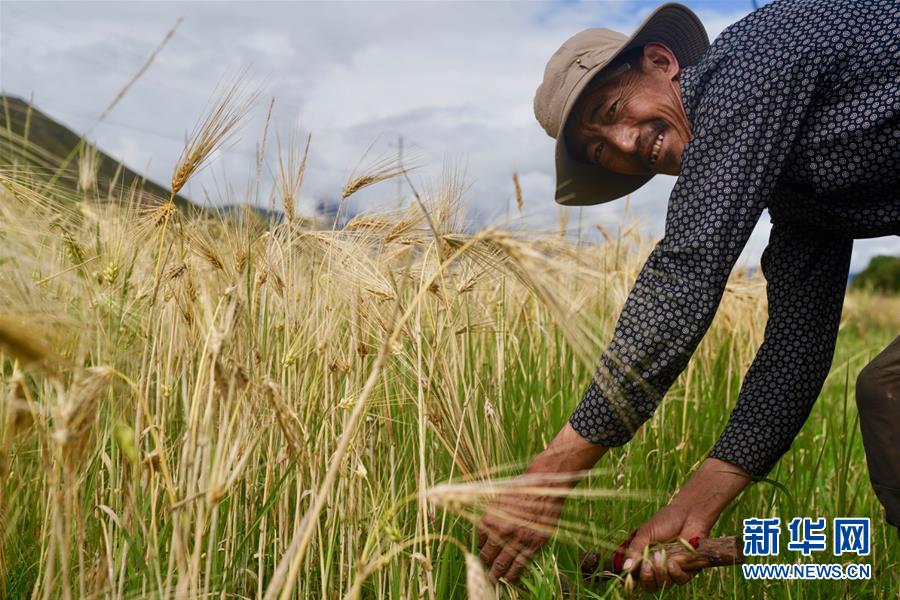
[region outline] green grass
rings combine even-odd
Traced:
[[[750,561],[765,562],[872,563],[873,579],[866,581],[745,581],[739,568],[722,568],[702,573],[687,585],[654,594],[660,598],[838,598],[887,598],[899,590],[900,542],[896,529],[883,522],[883,510],[870,487],[854,399],[855,376],[866,362],[897,336],[897,330],[883,324],[850,319],[840,331],[832,368],[812,414],[792,447],[769,477],[774,481],[754,484],[724,512],[711,536],[741,534],[744,518],[780,516],[784,525],[794,516],[826,517],[829,527],[833,517],[866,516],[872,519],[872,556],[863,558],[831,556],[830,549],[803,560],[799,553],[786,551],[787,531],[783,526],[780,556]],[[570,500],[562,518],[588,524],[598,542],[595,546],[554,540],[523,578],[521,597],[558,598],[560,593],[554,570],[579,583],[579,553],[618,543],[659,509],[704,457],[727,420],[739,390],[743,370],[729,368],[730,347],[719,347],[706,362],[694,360],[690,393],[685,401],[685,375],[670,391],[655,415],[625,448],[612,450],[599,464],[613,472],[590,477],[583,485],[624,491],[651,490],[662,494],[657,500]],[[562,427],[587,384],[589,374],[582,369],[574,379],[563,369],[554,371],[548,380],[538,382],[526,372],[547,373],[545,348],[524,358],[520,375],[507,382],[503,396],[530,400],[514,405],[504,414],[502,429],[511,460],[525,463]],[[444,593],[465,597],[464,567],[460,553],[450,548],[442,568],[457,575]],[[586,597],[621,598],[620,586],[610,582],[601,588],[579,589]],[[467,527],[460,527],[457,535],[466,535]],[[681,424],[685,413],[687,426]]]

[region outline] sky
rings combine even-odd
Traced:
[[[309,214],[319,202],[337,203],[342,188],[355,169],[398,154],[401,138],[404,163],[418,165],[410,178],[420,192],[438,187],[446,173],[458,173],[466,184],[464,198],[469,229],[493,224],[558,230],[561,207],[554,202],[553,140],[543,131],[533,114],[533,98],[548,58],[568,37],[588,27],[607,27],[629,35],[659,2],[631,1],[574,2],[24,2],[0,1],[0,87],[4,93],[32,99],[36,107],[79,133],[87,132],[101,149],[165,186],[189,134],[205,115],[218,90],[243,73],[246,88],[259,91],[259,99],[234,138],[189,185],[185,192],[193,201],[220,204],[247,202],[267,206],[278,146],[311,140],[307,173],[296,211]],[[611,231],[632,218],[640,218],[646,236],[662,237],[668,198],[676,178],[659,174],[627,199],[568,211],[569,232],[590,240],[599,236],[595,223]],[[711,39],[753,10],[753,0],[684,1],[703,21]],[[410,189],[401,182],[387,180],[351,197],[344,206],[351,214],[411,202]],[[850,270],[861,270],[874,254],[900,254],[900,236],[856,241]],[[181,17],[183,21],[150,66],[99,126],[98,117]],[[770,224],[764,213],[738,264],[755,267],[767,241]],[[247,192],[256,175],[256,156],[271,98],[274,102],[267,140],[262,195]],[[524,207],[521,214],[516,207],[512,173],[520,177]]]

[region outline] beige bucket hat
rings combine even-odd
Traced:
[[[710,45],[708,36],[700,19],[686,6],[676,3],[668,3],[658,6],[629,37],[621,33],[603,28],[586,29],[568,39],[551,57],[546,67],[543,81],[537,89],[534,101],[535,116],[547,133],[556,140],[556,203],[569,206],[592,205],[606,202],[625,196],[645,184],[652,176],[619,174],[597,165],[580,162],[570,155],[563,137],[563,130],[570,113],[580,94],[619,55],[635,47],[642,47],[649,42],[661,42],[671,49],[682,67],[695,64]]]

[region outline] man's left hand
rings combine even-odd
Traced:
[[[626,560],[623,565],[623,574],[630,571],[638,579],[643,590],[651,592],[677,584],[686,584],[698,571],[686,569],[681,565],[686,555],[666,557],[661,549],[652,547],[655,544],[676,541],[680,538],[686,540],[696,540],[707,536],[712,525],[708,520],[695,517],[688,508],[678,504],[671,504],[664,507],[634,532],[634,536],[625,551]],[[649,560],[643,560],[644,548],[649,546]]]
[[[707,458],[671,501],[649,520],[636,530],[625,551],[626,560],[623,564],[623,572],[631,571],[634,577],[638,577],[642,588],[651,593],[660,588],[688,582],[697,571],[684,570],[682,563],[686,557],[664,557],[661,551],[653,548],[653,544],[676,541],[680,538],[689,541],[706,537],[724,509],[751,481],[749,475],[739,466],[713,458]],[[643,561],[644,548],[651,546],[649,560]]]

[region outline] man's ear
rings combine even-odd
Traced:
[[[642,70],[646,73],[660,73],[665,75],[669,79],[674,79],[680,71],[680,66],[676,57],[672,51],[665,44],[657,42],[650,42],[645,44],[641,61]]]

